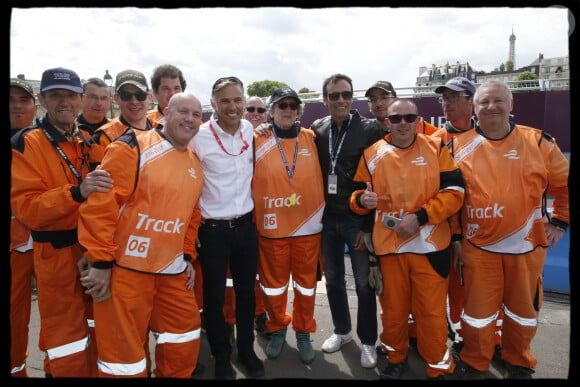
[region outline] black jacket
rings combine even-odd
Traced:
[[[313,122],[310,128],[316,133],[316,143],[325,186],[325,198],[326,202],[325,213],[341,213],[350,212],[349,201],[352,192],[359,189],[363,189],[367,186],[363,183],[353,181],[359,161],[365,149],[383,137],[383,130],[375,121],[361,116],[357,110],[351,110],[352,117],[350,123],[346,120],[338,132],[335,123],[331,123],[331,117],[327,116]],[[346,135],[338,156],[335,171],[337,178],[337,194],[328,194],[328,177],[330,170],[329,139],[329,131],[332,125],[333,154],[335,154],[343,134],[346,129]]]

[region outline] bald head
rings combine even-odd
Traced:
[[[163,128],[163,132],[168,140],[179,150],[185,150],[191,140],[198,132],[202,117],[202,109],[200,101],[197,97],[190,93],[181,92],[173,95],[170,99],[167,107],[165,111],[165,116],[166,122]]]

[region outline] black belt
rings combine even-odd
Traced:
[[[246,214],[236,218],[230,219],[205,219],[203,222],[204,225],[210,227],[236,228],[243,224],[252,220],[252,211]]]
[[[77,229],[72,229],[70,230],[42,231],[31,230],[31,234],[32,238],[35,242],[51,243],[53,247],[58,249],[70,246],[74,244],[78,243]]]

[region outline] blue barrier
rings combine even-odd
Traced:
[[[547,248],[547,255],[543,273],[543,285],[544,291],[560,292],[570,294],[570,274],[569,269],[570,247],[570,227],[562,237],[554,249]],[[551,213],[552,208],[548,208],[548,213]]]
[[[570,245],[570,227],[568,230],[560,240],[554,249],[547,248],[547,255],[543,271],[543,287],[544,291],[564,293],[570,294],[570,278],[569,267]],[[345,244],[344,249],[345,254],[349,254],[348,245]],[[551,214],[551,208],[548,208],[548,213]]]

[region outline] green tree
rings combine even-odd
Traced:
[[[513,71],[514,69],[514,63],[510,60],[509,59],[506,63],[506,70],[509,71]]]
[[[275,89],[282,87],[290,87],[286,83],[270,80],[264,80],[262,81],[256,81],[247,86],[247,92],[250,97],[251,96],[266,97],[270,96]]]
[[[313,91],[306,87],[301,88],[298,92],[299,94],[304,93],[308,93],[313,92]]]
[[[516,80],[531,80],[538,79],[538,76],[534,73],[529,71],[525,71],[521,73],[516,77]]]
[[[505,71],[505,67],[506,67],[504,63],[501,63],[499,67],[500,71],[503,72]]]
[[[534,80],[538,79],[538,76],[534,73],[529,71],[525,71],[521,73],[516,77],[516,80],[520,80],[525,81]],[[519,86],[516,86],[522,88],[525,87],[535,86],[537,85],[533,82],[524,82],[516,84]]]

